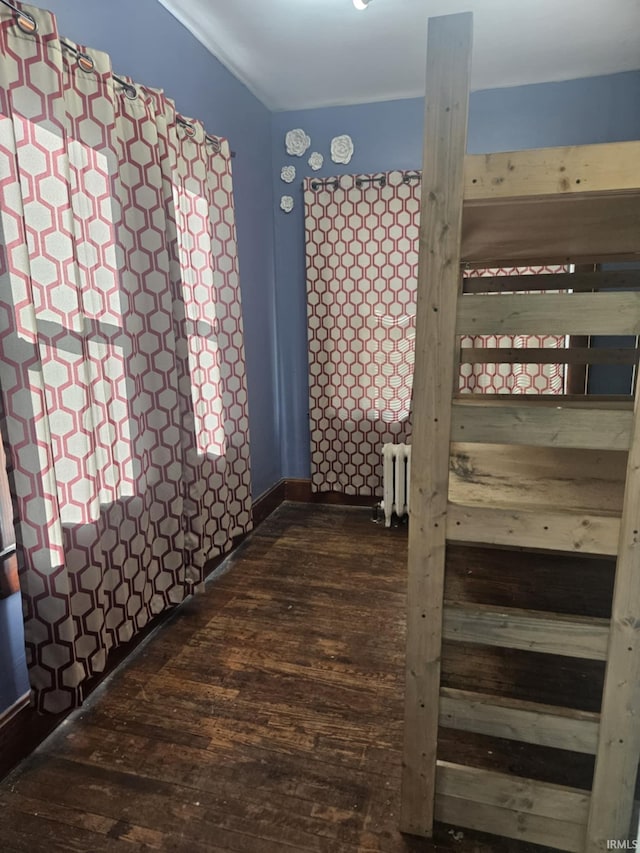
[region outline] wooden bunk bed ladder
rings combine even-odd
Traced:
[[[580,335],[581,347],[567,354],[567,363],[636,364],[638,354],[618,348],[592,352],[584,343],[591,335],[640,335],[640,295],[637,274],[577,272],[573,292],[543,293],[558,286],[555,275],[477,282],[463,292],[460,264],[585,263],[640,257],[640,142],[476,156],[465,156],[472,29],[471,14],[430,19],[427,55],[427,92],[416,332],[413,447],[409,536],[405,744],[402,789],[401,830],[421,836],[431,836],[434,820],[578,853],[597,853],[629,838],[640,749],[640,436],[638,400],[594,397],[461,397],[453,386],[460,360],[490,358],[459,346],[462,335]],[[448,543],[537,552],[541,563],[551,553],[615,557],[615,585],[608,617],[567,612],[566,602],[540,610],[446,598]],[[576,666],[595,662],[605,669],[600,711],[547,703],[442,685],[443,643],[577,661]],[[439,728],[592,757],[595,764],[590,789],[440,759]],[[549,351],[533,348],[516,355],[533,363],[549,362]],[[497,361],[514,361],[513,351],[489,353]]]

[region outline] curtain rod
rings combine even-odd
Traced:
[[[325,188],[330,187],[334,189],[338,189],[340,185],[340,179],[338,178],[333,179],[315,180],[311,182],[311,189],[316,190],[320,188]]]
[[[60,39],[62,46],[75,55],[82,70],[89,72],[95,70],[95,63],[90,55],[82,52],[72,45],[64,40]],[[112,79],[122,86],[128,98],[133,99],[137,98],[137,88],[116,75],[112,73]],[[195,126],[177,113],[176,119],[177,123],[184,127],[187,133],[187,136],[191,138],[195,136]],[[204,139],[205,143],[212,146],[214,153],[219,153],[221,149],[220,142],[217,138],[205,133]],[[235,158],[235,152],[231,152],[231,156]],[[8,0],[0,0],[0,2],[8,2]]]
[[[17,7],[9,0],[0,0],[1,4],[13,11],[18,26],[24,33],[35,34],[38,29],[37,20],[29,13],[25,12]],[[90,55],[82,52],[60,37],[60,44],[75,56],[81,69],[86,72],[95,71],[95,63]],[[136,87],[112,73],[112,77],[123,89],[128,99],[134,99],[138,96]],[[187,134],[191,139],[195,134],[195,126],[178,114],[176,118],[178,124],[185,128]],[[214,153],[219,153],[221,148],[219,139],[205,133],[204,142],[211,145]],[[231,150],[231,157],[235,158],[236,152]]]
[[[381,176],[379,177],[369,177],[365,178],[357,177],[355,183],[356,183],[356,187],[360,188],[366,184],[373,183],[378,183],[380,187],[386,186],[387,181],[385,176]]]
[[[310,186],[312,190],[325,189],[330,188],[334,190],[340,188],[340,178],[329,178],[322,180],[312,180]],[[380,176],[364,177],[356,177],[355,182],[356,187],[361,188],[367,184],[378,183],[381,188],[387,186],[387,178],[385,174]],[[420,181],[423,173],[419,170],[404,173],[402,177],[402,183],[407,184],[414,180]]]
[[[25,32],[31,34],[36,33],[38,28],[36,19],[29,13],[25,12],[17,7],[8,0],[0,0],[0,3],[12,10],[16,18],[17,25]]]

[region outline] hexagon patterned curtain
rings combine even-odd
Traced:
[[[342,176],[338,183],[307,178],[305,185],[308,335],[310,386],[310,415],[312,488],[316,491],[339,491],[348,494],[376,495],[381,493],[381,447],[384,442],[406,442],[410,436],[409,416],[413,373],[420,200],[420,185],[400,171],[374,175]]]
[[[199,122],[183,120],[162,93],[113,76],[108,56],[59,38],[52,14],[22,5],[37,23],[37,33],[24,32],[10,10],[0,9],[0,399],[15,499],[28,660],[37,708],[56,713],[81,702],[85,679],[103,669],[109,650],[129,640],[157,614],[202,586],[206,561],[226,551],[236,536],[250,529],[250,484],[245,376],[229,149],[226,141],[208,137]]]
[[[344,176],[322,180],[310,178],[305,181],[307,302],[310,398],[311,473],[313,490],[377,496],[382,494],[382,444],[408,442],[411,434],[411,397],[414,357],[415,311],[420,211],[420,181],[417,173],[396,171],[383,174]],[[459,389],[464,393],[563,393],[564,369],[561,365],[462,364]],[[462,346],[520,347],[564,347],[564,337],[503,336],[477,336],[462,340]],[[565,271],[564,267],[472,270],[470,276]]]

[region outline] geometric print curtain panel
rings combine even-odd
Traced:
[[[156,615],[202,587],[206,561],[228,550],[234,537],[250,529],[250,482],[247,401],[229,146],[226,141],[208,137],[197,121],[180,122],[173,103],[160,92],[114,77],[108,55],[90,50],[92,65],[76,55],[85,49],[59,37],[52,14],[22,5],[39,25],[36,34],[22,32],[12,12],[0,6],[0,410],[13,478],[28,665],[37,709],[56,713],[81,703],[85,679],[103,670],[109,650],[129,640]]]
[[[411,434],[410,413],[413,371],[420,206],[420,183],[415,172],[394,171],[382,174],[344,176],[322,180],[307,178],[304,183],[309,377],[309,406],[312,490],[332,491],[378,497],[382,491],[381,448],[384,442],[408,442]],[[459,388],[462,393],[563,393],[564,383],[563,365],[462,364],[460,370]],[[564,336],[465,336],[461,346],[490,347],[564,347]],[[565,267],[530,267],[467,271],[469,277],[567,271]]]
[[[409,419],[413,376],[420,197],[419,183],[399,171],[376,175],[341,176],[337,183],[309,178],[304,182],[306,247],[311,456],[312,487],[314,491],[338,491],[348,494],[379,495],[381,491],[381,445],[386,442],[406,442],[410,436]]]

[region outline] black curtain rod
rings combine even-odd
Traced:
[[[339,188],[340,184],[339,177],[334,179],[314,180],[311,183],[311,189],[314,190],[330,187],[334,189]]]
[[[38,31],[37,22],[31,14],[21,10],[8,0],[0,0],[2,4],[14,12],[17,24],[24,32],[32,34]]]
[[[364,185],[370,183],[379,183],[379,186],[382,187],[386,186],[387,181],[385,176],[381,176],[379,177],[373,177],[363,178],[357,177],[355,182],[357,187],[360,188]]]
[[[82,70],[89,72],[95,70],[95,64],[91,56],[80,51],[72,45],[60,38],[61,45],[77,57],[78,63]],[[116,75],[112,73],[112,79],[122,86],[128,98],[133,99],[137,98],[137,91],[134,85],[128,83]],[[176,119],[177,123],[184,127],[189,137],[195,136],[195,129],[193,125],[181,116],[177,115]],[[204,142],[212,146],[214,153],[219,153],[221,149],[220,143],[218,139],[205,133]],[[235,152],[231,152],[231,156],[235,158]],[[8,0],[0,0],[0,2],[8,2]]]
[[[366,177],[356,177],[355,183],[357,188],[361,188],[365,185],[378,183],[380,187],[385,187],[387,183],[387,178],[384,174],[380,176]],[[313,180],[310,185],[312,190],[324,189],[328,188],[337,189],[340,185],[340,178],[330,178],[322,180]],[[420,181],[422,176],[422,171],[417,171],[407,172],[403,174],[402,181],[405,184],[409,184],[413,181]]]
[[[38,29],[37,21],[32,15],[19,9],[9,0],[0,0],[0,3],[14,12],[16,23],[23,31],[29,34],[35,34]],[[87,73],[95,70],[95,63],[90,55],[80,51],[71,44],[60,38],[61,45],[76,57],[80,68]],[[123,89],[128,98],[133,99],[137,97],[136,87],[112,73],[112,77]],[[217,138],[205,133],[205,143],[212,146],[214,153],[219,153],[221,149],[220,142]],[[188,136],[193,137],[195,133],[195,128],[190,122],[178,115],[177,122],[186,129]],[[235,158],[236,154],[233,150],[230,157]]]
[[[193,125],[181,116],[177,114],[177,123],[184,127],[189,137],[193,137],[195,134],[195,129]],[[211,145],[215,153],[219,153],[221,149],[220,140],[217,138],[205,133],[204,139],[206,143]],[[236,154],[233,150],[230,155],[235,158]]]

